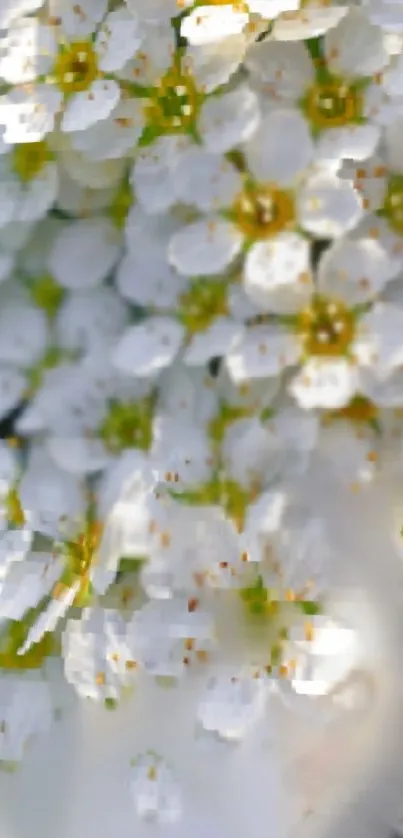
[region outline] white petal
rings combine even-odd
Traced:
[[[50,27],[41,25],[36,17],[18,19],[6,34],[2,34],[2,51],[0,55],[0,75],[9,85],[20,85],[32,83],[36,78],[49,72],[51,68],[56,50],[55,34]]]
[[[43,311],[33,305],[22,301],[20,304],[12,299],[7,301],[7,297],[2,303],[0,311],[0,362],[4,364],[12,364],[23,367],[29,367],[41,359],[45,351],[49,337],[47,320]]]
[[[247,330],[227,356],[225,364],[232,379],[235,383],[240,383],[249,379],[277,376],[288,367],[297,363],[300,355],[300,347],[298,339],[285,329],[279,326],[255,326]]]
[[[260,42],[255,42],[248,50],[246,61],[246,65],[259,89],[275,106],[292,106],[302,98],[306,91],[314,82],[315,75],[313,63],[303,43],[279,43],[268,38]]]
[[[205,93],[210,93],[218,87],[227,83],[231,77],[238,69],[244,57],[247,43],[244,35],[234,35],[221,42],[193,47],[189,45],[186,51],[185,61],[195,79],[197,87]]]
[[[403,368],[399,367],[385,378],[378,377],[371,368],[365,368],[361,370],[360,381],[360,391],[381,408],[399,408],[403,403]]]
[[[357,224],[363,214],[362,199],[351,183],[341,180],[335,175],[328,173],[319,173],[309,178],[298,195],[298,207],[301,226],[307,231],[321,238],[336,238],[352,230]]]
[[[53,599],[45,609],[39,616],[30,630],[24,643],[18,650],[18,654],[23,655],[27,653],[32,646],[40,641],[45,633],[54,631],[59,620],[63,618],[72,604],[79,588],[79,582],[76,582],[72,587],[67,589],[59,598]]]
[[[280,41],[300,41],[318,37],[324,34],[327,30],[331,30],[346,14],[348,10],[348,6],[323,6],[315,3],[311,6],[307,6],[293,14],[281,15],[274,21],[271,36]]]
[[[48,134],[53,131],[55,118],[61,104],[62,94],[54,88],[44,84],[38,85],[32,90],[25,92],[18,88],[13,90],[0,100],[0,124],[5,125],[3,140],[10,145],[27,142],[39,142]]]
[[[21,620],[29,609],[36,607],[43,598],[48,595],[60,576],[62,569],[62,564],[48,553],[43,555],[36,553],[31,554],[26,562],[13,562],[5,580],[0,589],[0,619],[5,618],[13,620]]]
[[[123,335],[113,353],[113,364],[120,371],[128,375],[147,376],[152,375],[171,364],[180,348],[184,332],[183,328],[173,319],[166,317],[152,317],[137,325],[130,327]]]
[[[375,477],[377,472],[377,456],[374,441],[370,434],[366,435],[357,431],[350,423],[338,420],[332,423],[322,429],[318,451],[332,474],[345,485],[354,487],[358,484],[368,485]]]
[[[370,312],[359,320],[359,332],[353,346],[353,352],[359,362],[364,366],[372,367],[381,377],[389,374],[397,367],[403,364],[403,346],[402,342],[403,324],[403,313],[402,309],[386,303],[377,303]]]
[[[71,522],[77,521],[84,514],[86,499],[83,487],[76,478],[63,471],[44,463],[41,467],[35,466],[28,467],[23,476],[20,485],[20,495],[21,501],[31,514],[37,531],[55,538],[60,537],[60,520],[65,518]]]
[[[341,358],[336,360],[315,358],[311,358],[305,364],[299,374],[295,377],[290,386],[290,391],[302,408],[309,409],[320,407],[330,409],[337,409],[348,404],[358,388],[358,373],[356,368],[347,360]]]
[[[390,168],[399,172],[403,171],[403,157],[401,140],[403,125],[403,115],[396,115],[395,119],[385,128],[385,142],[387,154],[387,161]],[[402,73],[403,71],[403,61],[402,63]]]
[[[1,181],[0,184],[0,228],[5,227],[14,221],[18,221],[18,210],[21,197],[21,187],[16,179],[10,177]]]
[[[17,219],[22,222],[33,222],[42,219],[51,208],[57,198],[59,187],[58,172],[55,164],[48,164],[33,180],[28,188],[21,193]]]
[[[108,698],[119,699],[122,686],[130,686],[132,677],[125,667],[129,658],[127,645],[124,636],[124,625],[120,616],[114,609],[95,607],[84,609],[80,620],[73,618],[68,620],[62,636],[62,653],[64,660],[64,672],[67,682],[73,685],[79,696],[97,701],[104,701]]]
[[[152,147],[139,150],[135,162],[131,178],[136,196],[140,204],[147,213],[163,213],[176,202],[176,166],[177,160],[185,150],[192,146],[186,137],[167,136],[159,138],[153,143]]]
[[[65,226],[56,238],[49,257],[49,267],[57,282],[64,287],[73,290],[81,290],[98,285],[108,275],[115,265],[120,254],[120,241],[119,236],[113,224],[104,218],[95,218],[75,221]]]
[[[204,428],[177,416],[170,416],[162,414],[156,416],[153,425],[153,443],[150,451],[153,467],[163,484],[170,483],[166,479],[167,473],[177,473],[179,477],[178,487],[179,491],[183,487],[198,485],[208,480],[211,474],[211,450],[210,441]]]
[[[122,158],[127,152],[131,151],[137,142],[144,128],[144,116],[142,104],[137,99],[121,99],[108,118],[98,122],[85,130],[74,132],[71,136],[71,141],[73,148],[89,157],[93,161],[98,161]]]
[[[249,15],[245,12],[235,10],[229,2],[228,4],[215,6],[202,5],[193,10],[189,15],[185,17],[181,25],[181,34],[190,44],[198,46],[219,42],[228,37],[242,33],[249,20]]]
[[[70,40],[87,38],[91,36],[104,16],[107,10],[107,0],[80,0],[79,4],[68,2],[59,2],[59,0],[50,0],[50,8],[53,15],[60,17],[62,32]]]
[[[386,252],[377,241],[369,238],[361,238],[356,240],[342,239],[331,246],[322,257],[319,264],[318,277],[318,288],[322,294],[344,300],[351,306],[359,305],[372,299],[382,292],[388,281],[394,276],[394,271]]]
[[[112,80],[95,80],[89,90],[77,93],[73,97],[68,103],[61,122],[61,130],[65,132],[72,132],[84,130],[98,122],[107,118],[116,106],[120,97],[120,88],[116,81]]]
[[[117,288],[124,299],[144,307],[154,309],[175,308],[179,297],[186,289],[186,279],[178,274],[167,262],[166,253],[166,247],[160,247],[165,243],[154,239],[154,250],[150,243],[145,240],[143,249],[127,253],[121,261],[117,270],[115,279]],[[143,281],[147,274],[147,284]]]
[[[183,359],[186,364],[197,366],[203,365],[212,357],[224,356],[230,351],[241,331],[241,327],[236,323],[229,319],[221,318],[217,318],[211,326],[205,331],[195,335],[191,339],[184,354]]]
[[[367,124],[368,125],[356,125],[339,128],[330,129],[324,132],[318,141],[317,148],[317,158],[324,161],[329,160],[337,160],[348,159],[361,161],[367,159],[374,153],[380,138],[380,130],[379,126]]]
[[[2,7],[0,13],[0,29],[5,29],[9,27],[13,20],[21,17],[35,11],[41,7],[43,0],[3,0]]]
[[[121,69],[134,54],[142,42],[142,32],[138,20],[123,7],[118,7],[105,17],[96,37],[95,46],[99,59],[99,67],[105,73],[110,73]]]
[[[387,65],[389,58],[384,43],[382,30],[370,23],[365,9],[353,8],[340,22],[337,26],[326,33],[324,43],[326,56],[330,70],[341,75],[354,76],[370,76],[381,71]]]
[[[0,367],[0,417],[3,418],[22,402],[28,383],[26,378],[18,371],[14,368]]]
[[[68,295],[58,311],[54,324],[55,334],[61,347],[68,350],[87,352],[92,352],[109,344],[119,336],[128,322],[128,311],[124,302],[111,286],[99,286],[85,291],[76,291]]]
[[[10,563],[19,562],[25,559],[32,545],[34,535],[29,526],[19,529],[3,531],[0,535],[0,577],[3,581],[9,568]]]
[[[175,186],[177,193],[177,198],[187,204],[194,205],[204,212],[214,211],[226,206],[230,206],[242,189],[243,182],[240,173],[224,158],[217,154],[209,154],[198,148],[193,148],[184,152],[178,161],[176,171]]]
[[[224,153],[239,144],[249,140],[258,127],[260,120],[259,100],[254,92],[245,85],[220,96],[207,99],[202,108],[199,116],[198,127],[203,143],[207,150],[217,154]]]
[[[75,475],[82,475],[94,473],[101,471],[109,464],[111,458],[101,441],[96,439],[73,438],[59,437],[51,437],[48,441],[47,446],[51,457],[59,467]]]
[[[193,223],[184,228],[172,238],[169,249],[169,260],[178,271],[186,276],[213,275],[222,271],[231,264],[231,263],[240,252],[243,242],[243,236],[232,223],[218,218],[210,217]]]
[[[251,140],[244,145],[248,164],[253,174],[259,179],[283,185],[291,185],[299,174],[303,172],[312,161],[314,154],[314,148],[307,122],[299,111],[291,109],[276,109],[264,117],[259,127]]]
[[[173,770],[163,759],[153,752],[142,753],[132,761],[131,793],[137,816],[142,820],[161,826],[176,824],[181,818],[182,812],[182,792]]]
[[[237,677],[221,676],[211,680],[204,696],[200,703],[198,713],[198,720],[205,731],[217,734],[225,740],[241,740],[248,730],[257,720],[263,711],[264,701],[264,694],[260,682],[252,677]]]
[[[279,314],[292,314],[298,312],[307,302],[312,294],[313,286],[310,270],[310,249],[308,241],[300,235],[295,233],[283,233],[266,242],[259,242],[252,247],[246,256],[244,270],[244,284],[246,292],[257,305],[264,311]]]

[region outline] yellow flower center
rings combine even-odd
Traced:
[[[266,239],[293,225],[295,218],[295,207],[293,195],[272,185],[263,186],[252,184],[248,184],[244,191],[236,199],[231,216],[246,237],[253,240]]]
[[[53,70],[53,74],[59,88],[65,96],[68,96],[88,89],[99,74],[97,55],[91,41],[76,41],[60,48]]]
[[[217,317],[228,315],[228,309],[227,296],[228,288],[227,283],[219,280],[209,279],[200,279],[191,283],[186,291],[179,297],[179,318],[190,334],[193,334],[204,331],[215,321]]]
[[[403,235],[403,175],[396,175],[391,177],[390,177],[384,202],[382,213],[386,218],[391,228],[400,235]]]
[[[305,353],[309,356],[335,356],[345,354],[354,339],[355,331],[355,315],[342,303],[337,300],[321,297],[316,297],[308,308],[303,311],[298,318],[297,328],[302,338]]]
[[[240,590],[241,599],[245,607],[247,614],[256,617],[271,617],[276,615],[278,603],[270,598],[270,592],[265,586],[262,577],[259,575],[255,581],[249,586],[245,587]]]
[[[198,114],[201,98],[201,94],[197,91],[194,80],[190,72],[180,66],[180,62],[176,62],[160,80],[158,86],[154,89],[153,94],[145,106],[145,117],[147,126],[158,134],[165,133],[179,133],[188,131],[195,122]]]
[[[35,178],[52,158],[52,154],[46,142],[45,141],[34,143],[22,143],[15,146],[12,153],[12,167],[16,173],[23,182],[29,182]]]
[[[55,316],[64,298],[64,291],[62,287],[58,285],[50,274],[45,274],[29,281],[29,288],[32,298],[36,305],[44,311],[51,320]]]
[[[108,412],[104,419],[98,432],[100,437],[110,451],[116,453],[128,448],[136,447],[148,451],[152,441],[152,428],[155,400],[153,396],[149,396],[134,402],[124,403],[114,402],[110,403]]]
[[[323,83],[315,83],[307,92],[301,104],[305,115],[314,129],[319,130],[340,127],[355,122],[362,116],[363,108],[363,101],[362,92],[355,85],[336,78],[331,78]]]

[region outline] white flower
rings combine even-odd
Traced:
[[[236,742],[244,738],[252,727],[263,714],[265,707],[265,698],[267,698],[267,691],[261,679],[242,674],[228,675],[222,674],[211,679],[199,704],[197,720],[204,732],[217,735],[223,741]]]
[[[290,385],[290,390],[302,407],[340,408],[345,406],[360,389],[360,368],[371,368],[379,375],[385,377],[401,364],[400,332],[401,312],[397,306],[377,301],[380,294],[395,275],[395,269],[383,248],[369,238],[342,240],[331,247],[320,261],[316,285],[307,282],[306,291],[310,287],[311,301],[301,306],[301,292],[298,277],[295,283],[296,301],[290,301],[292,282],[288,285],[286,297],[279,296],[278,275],[270,272],[272,248],[270,244],[258,244],[249,252],[245,269],[251,294],[257,286],[257,296],[262,302],[264,269],[268,266],[265,310],[283,312],[288,297],[289,317],[280,316],[275,324],[253,326],[246,331],[237,348],[228,354],[226,361],[230,373],[237,382],[265,375],[277,375],[287,367],[302,363],[302,368]],[[269,262],[264,261],[266,252],[269,256]]]
[[[81,427],[75,420],[69,425],[64,413],[55,416],[56,420],[48,427],[50,434],[47,445],[50,455],[60,467],[73,474],[82,475],[100,472],[106,467],[111,468],[114,460],[127,450],[151,451],[154,433],[156,395],[151,382],[141,379],[108,376],[106,358],[102,388],[96,401],[97,408],[95,412],[89,399],[87,403],[90,408],[86,416],[84,404],[81,419]],[[96,381],[89,380],[88,386],[96,386]]]
[[[171,766],[159,755],[151,750],[140,754],[131,760],[131,779],[130,784],[132,797],[136,812],[139,818],[159,825],[174,824],[180,820],[182,812],[182,794],[180,786]]]
[[[257,44],[250,50],[247,60],[248,67],[258,89],[263,95],[263,105],[270,107],[298,107],[313,134],[317,137],[316,154],[317,161],[328,160],[337,162],[344,158],[363,160],[373,153],[380,138],[380,125],[382,92],[373,77],[385,68],[389,61],[389,56],[385,48],[381,30],[369,22],[364,10],[352,9],[340,22],[325,35],[316,63],[303,43],[286,44],[268,40]]]
[[[280,234],[300,227],[315,236],[332,238],[340,236],[355,227],[362,214],[361,199],[351,184],[338,178],[330,169],[315,171],[315,146],[304,118],[295,110],[279,109],[268,114],[245,147],[245,161],[240,172],[234,171],[222,160],[203,162],[198,154],[193,162],[192,155],[183,154],[181,164],[176,166],[177,184],[177,195],[189,200],[192,195],[192,205],[209,214],[186,226],[172,237],[168,254],[173,266],[186,276],[213,275],[226,269],[241,253],[243,247],[257,241],[274,240]]]
[[[101,521],[90,508],[84,507],[80,515],[73,516],[65,511],[57,516],[55,503],[54,492],[52,498],[53,510],[42,490],[42,505],[36,497],[35,518],[38,522],[35,528],[51,537],[54,551],[47,554],[47,568],[51,571],[50,580],[45,572],[38,593],[38,606],[43,599],[41,610],[35,615],[26,637],[17,653],[23,656],[49,632],[53,632],[61,619],[65,617],[72,606],[81,608],[89,603],[94,592],[102,595],[115,580],[122,552],[124,529],[120,520],[114,516],[113,508]],[[71,476],[62,474],[61,490],[74,489],[74,481]],[[58,473],[49,466],[46,473],[48,494],[55,488],[48,479]],[[27,497],[29,488],[23,478],[21,485],[21,497]],[[53,575],[52,567],[56,562],[57,571]],[[17,595],[15,601],[16,607],[20,608]],[[81,487],[76,482],[76,492]],[[38,484],[39,494],[42,487]],[[27,504],[28,510],[33,505]]]
[[[117,370],[126,375],[151,376],[171,365],[176,358],[183,355],[184,362],[195,367],[205,364],[211,357],[225,355],[240,330],[237,313],[232,316],[233,303],[232,296],[237,284],[235,277],[233,282],[219,276],[203,278],[189,282],[167,262],[167,249],[171,236],[180,228],[180,224],[172,215],[147,217],[135,206],[128,215],[126,229],[127,251],[117,270],[116,282],[121,294],[129,301],[147,308],[151,317],[129,326],[120,336],[113,353],[112,360]],[[145,270],[149,281],[144,283]]]
[[[172,179],[173,159],[177,148],[189,146],[198,137],[208,151],[225,152],[250,137],[258,125],[260,114],[258,98],[245,84],[234,90],[216,92],[218,87],[224,86],[238,69],[243,56],[236,39],[235,45],[232,40],[207,48],[188,48],[184,55],[176,54],[173,60],[174,47],[172,34],[151,30],[145,46],[144,59],[136,63],[128,75],[143,92],[142,98],[144,127],[140,142],[140,152],[135,161],[132,176],[134,188],[147,212],[161,211],[169,205],[169,185]],[[163,182],[157,183],[162,176]]]
[[[132,660],[126,643],[124,622],[118,613],[110,609],[90,608],[84,610],[80,620],[69,619],[63,631],[62,648],[66,681],[72,684],[80,696],[98,701],[103,700],[110,707],[119,699],[123,688],[130,686],[137,666],[136,661]]]
[[[171,597],[176,592],[188,592],[190,597],[194,596],[195,588],[206,585],[230,587],[237,581],[231,571],[241,563],[241,548],[239,536],[232,522],[225,515],[218,505],[187,505],[185,495],[183,504],[172,500],[161,493],[161,498],[151,506],[149,531],[152,537],[148,547],[148,560],[141,572],[142,585],[149,596],[164,599]]]
[[[68,133],[83,130],[108,117],[118,103],[121,93],[120,81],[117,75],[141,44],[142,38],[137,20],[122,5],[108,13],[105,1],[95,4],[88,0],[76,4],[69,0],[57,14],[43,23],[39,17],[20,18],[8,30],[4,43],[4,50],[0,64],[0,75],[11,86],[11,91],[2,97],[1,120],[5,126],[5,141],[11,143],[39,141],[52,131],[59,115],[61,130]]]
[[[214,644],[214,628],[212,616],[200,607],[197,598],[186,598],[177,596],[171,599],[161,599],[149,602],[134,613],[128,625],[127,641],[133,655],[150,675],[159,678],[178,679],[189,669],[208,663]]]

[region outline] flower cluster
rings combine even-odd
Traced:
[[[51,725],[50,664],[57,661],[77,694],[115,709],[144,677],[180,691],[185,680],[201,685],[194,737],[238,743],[278,699],[300,712],[334,712],[335,696],[361,658],[355,631],[331,615],[332,569],[339,562],[325,524],[306,491],[305,478],[314,466],[347,492],[356,492],[378,479],[391,443],[399,444],[403,424],[403,9],[392,0],[106,0],[1,0],[0,23],[0,420],[14,414],[13,435],[0,445],[0,759],[6,766],[21,760],[27,739]],[[180,817],[181,797],[174,770],[152,750],[134,758],[132,787],[138,815],[164,822]]]

